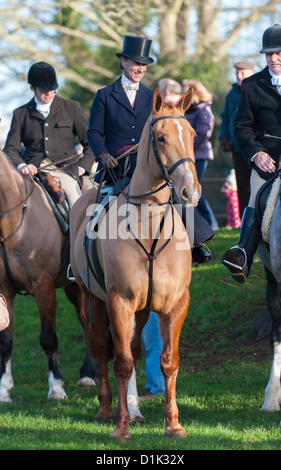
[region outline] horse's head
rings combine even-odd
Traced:
[[[174,191],[179,203],[186,205],[196,206],[201,196],[201,187],[198,181],[195,165],[194,147],[193,149],[195,132],[184,116],[186,111],[191,103],[193,91],[190,87],[184,95],[180,102],[175,106],[169,107],[164,104],[162,96],[157,88],[154,93],[152,117],[150,123],[150,131],[151,141],[159,169],[167,183],[173,186]]]

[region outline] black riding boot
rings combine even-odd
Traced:
[[[206,241],[210,239],[214,236],[214,232],[211,228],[207,221],[201,216],[197,208],[194,208],[194,214],[193,212],[194,220],[194,237],[192,251],[192,261],[198,264],[206,263],[212,260],[212,255],[208,252],[203,249],[202,244]],[[186,212],[184,209],[181,214],[182,220],[185,227],[187,228]]]
[[[244,211],[240,231],[238,245],[227,250],[222,257],[222,263],[231,271],[233,279],[240,283],[244,283],[249,274],[254,255],[257,249],[261,239],[261,235],[260,228],[257,223],[255,213],[255,208],[247,207]]]

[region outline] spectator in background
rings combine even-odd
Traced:
[[[221,190],[226,196],[227,200],[227,227],[236,228],[240,228],[241,222],[239,211],[239,206],[237,186],[236,179],[235,170],[232,168],[224,183]]]
[[[208,165],[208,162],[214,159],[214,155],[210,139],[211,138],[214,126],[214,116],[211,109],[212,99],[212,95],[200,81],[194,80],[183,80],[184,92],[188,87],[192,87],[193,91],[193,96],[192,103],[186,114],[187,119],[196,132],[196,135],[194,141],[194,147],[197,175],[200,183]],[[213,230],[217,230],[219,227],[214,214],[205,196],[202,194],[197,207],[202,216],[205,218]]]
[[[180,83],[173,79],[169,78],[164,78],[159,81],[158,86],[159,90],[161,93],[163,97],[165,104],[170,105],[168,106],[173,106],[177,105],[180,100],[181,100],[183,96],[182,91],[182,87]]]
[[[235,170],[236,175],[239,203],[239,207],[240,217],[242,217],[244,209],[248,205],[250,193],[250,175],[251,171],[250,166],[246,161],[240,152],[238,144],[234,134],[234,121],[236,117],[240,102],[242,81],[246,78],[254,74],[254,64],[249,61],[242,61],[234,64],[236,75],[236,82],[232,84],[232,87],[226,96],[224,107],[221,114],[221,124],[219,130],[219,139],[222,150],[226,152],[232,152],[233,165]]]

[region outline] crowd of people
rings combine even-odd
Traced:
[[[108,170],[104,182],[108,184],[123,176],[124,170],[130,179],[136,165],[137,153],[133,153],[129,160],[118,162],[118,156],[138,143],[144,126],[152,110],[153,92],[141,83],[147,69],[155,61],[150,55],[151,39],[127,35],[123,39],[123,50],[117,54],[122,71],[121,76],[111,84],[98,90],[91,107],[89,121],[78,102],[59,97],[56,92],[58,85],[55,69],[47,62],[38,62],[32,65],[27,76],[29,85],[34,95],[31,100],[14,111],[9,133],[3,150],[21,174],[34,176],[39,168],[49,162],[53,167],[53,174],[65,192],[71,207],[81,195],[83,177],[89,174],[94,163],[98,162],[98,170],[104,168]],[[259,231],[254,218],[255,197],[259,188],[276,171],[280,153],[280,141],[264,137],[265,132],[275,135],[280,134],[281,78],[281,25],[274,25],[263,33],[263,46],[260,52],[265,54],[267,65],[261,72],[255,73],[253,62],[241,61],[235,64],[236,80],[226,97],[222,111],[219,132],[219,141],[223,151],[232,153],[232,169],[221,190],[225,195],[228,215],[227,223],[230,227],[241,228],[238,245],[230,249],[224,254],[222,262],[231,272],[235,281],[244,282],[248,275],[253,257],[260,239]],[[192,103],[186,113],[186,118],[195,130],[194,150],[198,180],[202,180],[208,166],[214,159],[212,136],[214,128],[214,116],[212,110],[212,95],[200,81],[189,78],[180,83],[171,78],[162,78],[157,85],[167,106],[176,105],[181,99],[186,89],[191,86],[193,93]],[[146,359],[147,392],[153,395],[164,393],[164,383],[159,364],[159,356],[162,346],[157,317],[153,311],[143,332],[143,342]],[[212,238],[219,226],[212,208],[203,193],[195,213],[195,241],[192,251],[193,261],[198,264],[210,261],[212,256],[203,247],[203,243]],[[65,169],[62,165],[61,159],[73,158],[77,138],[83,149]]]

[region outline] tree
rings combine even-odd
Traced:
[[[164,75],[173,74],[185,64],[198,61],[198,57],[209,58],[210,63],[219,63],[226,58],[230,47],[235,43],[242,31],[253,24],[258,28],[262,21],[266,21],[269,26],[280,14],[280,0],[247,0],[235,7],[226,0],[141,0],[132,4],[130,0],[60,0],[26,1],[16,0],[2,1],[0,7],[0,36],[2,40],[0,51],[1,63],[9,66],[13,73],[22,78],[27,64],[39,60],[51,61],[65,79],[75,83],[92,93],[113,78],[118,71],[112,61],[105,63],[104,58],[107,53],[111,57],[122,48],[122,34],[129,33],[150,35],[153,39],[153,53],[158,59],[157,66],[148,78],[150,83],[154,83]]]

